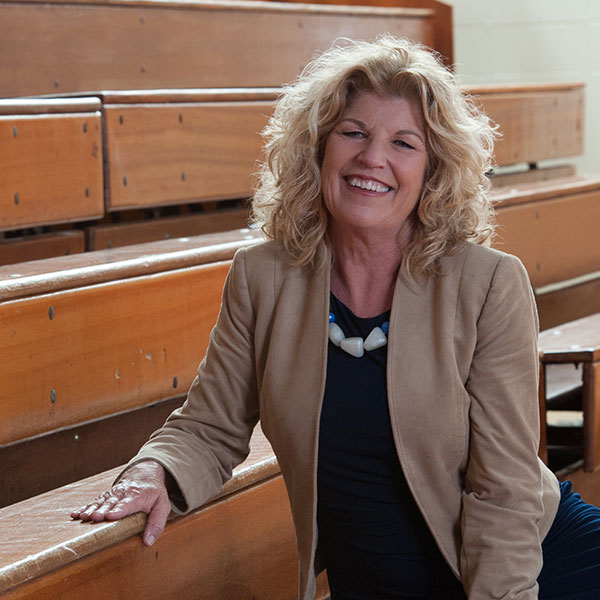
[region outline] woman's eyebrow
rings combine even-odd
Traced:
[[[367,127],[365,123],[357,119],[347,117],[341,120],[340,123],[346,122],[347,121],[351,122],[364,129],[368,128]]]
[[[396,135],[412,135],[416,137],[421,140],[422,143],[426,143],[425,142],[423,138],[419,133],[413,130],[407,129],[401,129],[396,132]]]

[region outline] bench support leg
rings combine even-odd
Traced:
[[[584,472],[592,472],[600,467],[600,362],[583,363],[583,405],[584,423],[583,427],[584,441]]]

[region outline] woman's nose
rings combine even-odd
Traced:
[[[364,165],[372,168],[383,167],[386,161],[385,148],[383,144],[376,140],[368,140],[366,144],[361,151],[358,156],[359,159]]]

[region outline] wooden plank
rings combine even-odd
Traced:
[[[595,362],[587,362],[583,364],[583,380],[584,384],[582,401],[584,418],[583,428],[584,432],[584,471],[589,472],[595,472],[600,466],[600,347],[598,347],[598,357]],[[598,322],[600,325],[600,318]]]
[[[433,40],[431,46],[434,49],[440,54],[446,65],[452,68],[454,64],[453,31],[453,23],[452,6],[436,0],[323,0],[322,4],[359,5],[363,5],[410,8],[425,8],[433,11]],[[302,0],[284,0],[298,3]]]
[[[131,536],[143,530],[146,516],[137,514],[118,522],[91,524],[70,520],[69,513],[72,508],[80,506],[110,487],[111,483],[123,467],[119,467],[92,477],[7,507],[0,509],[0,572],[0,594],[11,588],[108,548],[115,543],[126,542]],[[191,514],[191,519],[219,504],[216,500],[233,496],[279,476],[279,468],[270,446],[258,425],[253,433],[250,443],[250,453],[246,460],[234,470],[232,478],[213,499],[213,504]],[[133,540],[141,544],[138,537]]]
[[[99,217],[104,213],[101,127],[99,111],[91,113],[28,115],[0,115],[0,143],[4,159],[0,162],[0,230],[15,229],[36,225],[74,221]]]
[[[4,334],[5,341],[0,348],[0,362],[4,374],[0,400],[3,410],[3,425],[0,438],[2,444],[154,402],[186,392],[195,375],[197,365],[204,355],[210,332],[217,318],[223,285],[230,263],[224,262],[194,267],[60,292],[0,304],[0,329]]]
[[[139,222],[93,226],[87,229],[88,249],[95,250],[119,247],[132,244],[138,244],[163,239],[171,239],[243,228],[247,227],[249,218],[248,209],[243,208],[230,210],[220,210],[197,214],[189,214],[181,216],[160,218]]]
[[[543,363],[592,363],[600,360],[600,313],[580,319],[567,323],[555,328],[541,332],[539,336],[539,342]],[[585,372],[583,378],[585,387]]]
[[[0,115],[34,115],[60,113],[89,113],[101,110],[101,100],[96,97],[87,97],[83,98],[12,98],[0,100]]]
[[[555,166],[536,168],[529,168],[525,170],[512,172],[494,173],[490,179],[494,189],[500,191],[510,186],[536,183],[539,182],[550,182],[553,180],[561,178],[571,178],[576,176],[576,168],[572,165],[557,165]]]
[[[31,261],[65,255],[80,253],[85,251],[85,243],[83,231],[70,230],[52,233],[17,237],[0,240],[0,265],[9,265],[24,261]]]
[[[553,88],[548,84],[517,88],[513,86],[502,89],[498,87],[466,87],[465,90],[473,94],[476,102],[480,103],[491,119],[499,125],[502,136],[497,142],[495,150],[495,160],[498,165],[509,165],[519,163],[534,163],[541,160],[576,156],[583,153],[584,106],[584,91],[583,84],[558,85]]]
[[[262,146],[261,132],[272,110],[271,102],[254,102],[226,102],[183,104],[105,105],[105,120],[108,152],[109,190],[108,209],[113,210],[207,200],[248,197],[254,188],[253,176]]]
[[[0,96],[21,96],[77,92],[91,90],[214,87],[275,87],[294,79],[316,51],[325,49],[338,37],[368,39],[386,31],[432,45],[433,39],[432,10],[366,7],[336,7],[321,5],[294,5],[266,2],[196,2],[68,2],[3,2],[0,7]]]
[[[561,324],[600,312],[600,271],[595,276],[580,278],[565,286],[550,286],[536,289],[535,291],[541,329],[545,330]]]
[[[221,600],[225,598],[252,598],[277,599],[292,598],[297,590],[297,559],[294,534],[285,487],[280,476],[243,493],[233,495],[189,517],[171,521],[152,549],[144,547],[138,537],[131,537],[111,547],[93,554],[5,593],[5,600],[42,597],[46,600],[83,597],[89,600],[124,597],[134,588],[137,597],[160,599],[170,597],[181,599],[198,599],[200,589],[203,600]]]
[[[600,190],[509,206],[500,206],[497,210],[498,231],[493,246],[516,255],[524,262],[533,286],[537,287],[568,279],[597,270],[600,263],[600,246],[597,242],[600,229]]]
[[[148,406],[103,418],[87,423],[83,423],[0,447],[0,507],[12,504],[124,464],[133,456],[153,431],[161,427],[168,415],[182,404],[185,396],[162,401]]]
[[[492,200],[496,208],[500,209],[519,204],[533,203],[588,192],[595,192],[600,190],[600,177],[592,175],[577,175],[544,181],[523,183],[512,186],[508,189],[495,189],[492,196]]]
[[[119,280],[169,271],[231,259],[237,249],[264,241],[260,231],[243,229],[172,240],[168,240],[62,257],[19,264],[15,266],[0,267],[0,301],[12,300]]]

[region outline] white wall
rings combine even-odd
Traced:
[[[456,71],[464,84],[476,84],[510,82],[563,82],[580,81],[586,84],[586,118],[584,140],[584,155],[575,161],[580,172],[600,173],[600,0],[443,0],[454,7],[454,40]]]

